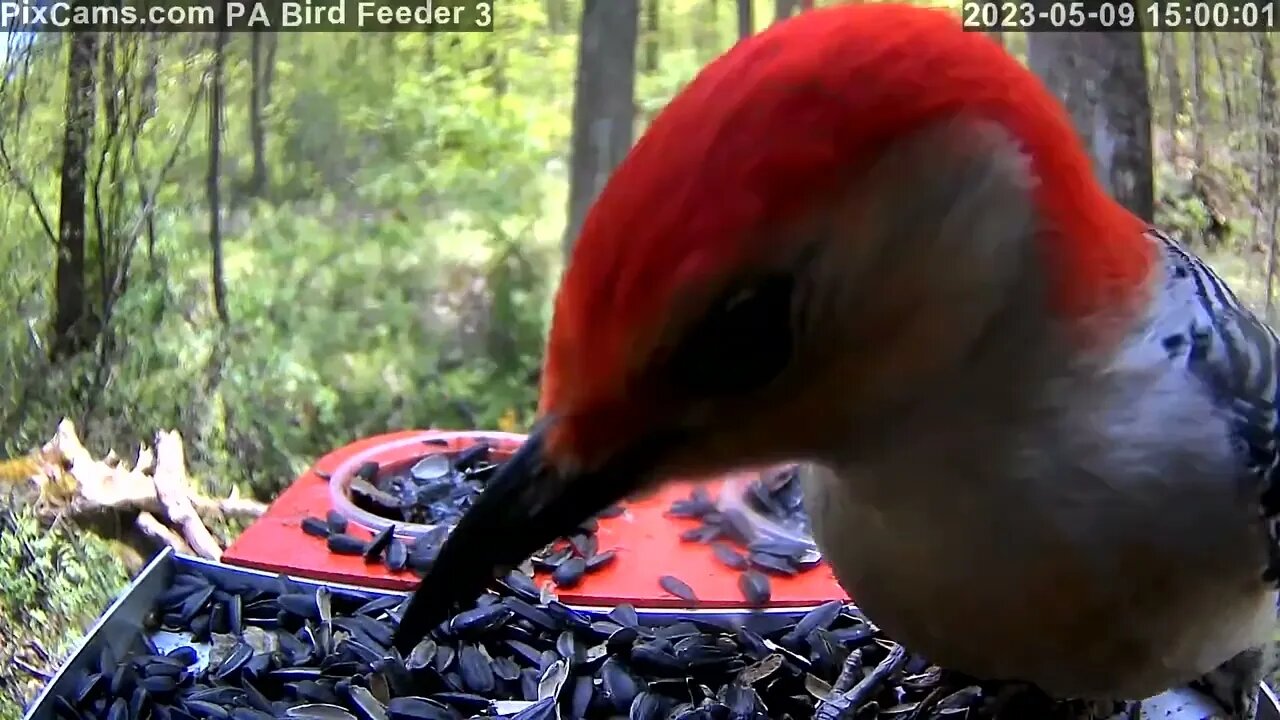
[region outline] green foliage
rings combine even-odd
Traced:
[[[0,666],[11,668],[14,654],[22,649],[19,642],[36,642],[58,657],[75,646],[83,629],[88,627],[128,580],[123,565],[105,546],[95,542],[85,543],[79,530],[64,524],[51,528],[43,527],[28,508],[0,509],[0,574],[5,580],[0,596]],[[0,682],[0,716],[10,718],[19,717],[21,704],[40,686],[33,679],[11,676]]]

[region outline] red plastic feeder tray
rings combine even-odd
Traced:
[[[525,439],[523,435],[488,432],[407,431],[365,438],[322,457],[271,504],[266,514],[244,531],[222,557],[227,563],[335,582],[410,591],[420,580],[410,569],[396,574],[380,563],[366,563],[361,557],[331,554],[324,540],[303,533],[299,525],[306,516],[323,518],[334,507],[328,477],[350,477],[361,464],[374,460],[383,468],[407,468],[423,456],[434,453],[457,453],[483,440],[491,446],[495,461],[508,459]],[[672,502],[688,496],[694,484],[677,481],[644,498],[628,501],[621,516],[600,519],[597,537],[600,551],[616,549],[617,558],[570,589],[556,589],[560,602],[579,607],[606,607],[627,602],[641,609],[707,612],[744,611],[748,609],[738,587],[739,573],[720,564],[706,544],[680,541],[679,535],[698,521],[669,517],[666,513]],[[771,608],[800,610],[834,599],[848,598],[824,563],[791,577],[771,576]],[[673,575],[687,583],[698,597],[696,607],[665,592],[658,583],[662,575]],[[377,530],[356,514],[348,513],[349,533],[367,540]],[[744,478],[740,475],[708,482],[713,496],[725,481]],[[535,581],[542,584],[548,577],[541,572]]]

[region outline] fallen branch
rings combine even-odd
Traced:
[[[198,515],[190,499],[190,490],[185,463],[185,454],[180,435],[175,431],[162,431],[158,434],[156,446],[156,460],[152,478],[155,491],[166,510],[169,520],[180,528],[186,540],[201,556],[217,560],[221,558],[221,549]]]
[[[185,462],[185,449],[178,431],[162,431],[157,434],[154,450],[143,444],[132,467],[113,452],[97,460],[84,446],[71,419],[63,419],[51,440],[27,459],[9,462],[36,484],[40,493],[36,509],[43,515],[87,515],[110,511],[137,511],[136,526],[142,533],[181,552],[192,553],[211,559],[220,559],[222,549],[205,524],[207,518],[260,517],[267,508],[261,503],[233,495],[221,499],[198,495],[192,488]]]
[[[150,512],[142,511],[134,522],[143,533],[163,544],[170,546],[176,551],[192,555],[192,549],[184,539],[165,525]]]

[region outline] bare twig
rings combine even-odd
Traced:
[[[42,661],[47,664],[51,664],[55,662],[54,658],[42,644],[37,640],[32,639],[28,641],[27,646],[32,652],[39,656]]]
[[[31,675],[46,682],[52,679],[54,674],[47,670],[35,667],[18,657],[13,657],[12,660],[17,667]]]

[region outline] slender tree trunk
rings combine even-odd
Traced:
[[[56,300],[50,356],[55,359],[67,357],[88,349],[92,343],[87,331],[86,262],[86,179],[89,147],[95,120],[95,68],[98,52],[98,35],[91,31],[72,32],[69,44],[60,193],[59,228],[55,274],[55,294]]]
[[[745,39],[753,34],[754,30],[754,24],[752,0],[737,0],[737,14],[738,36],[739,40]]]
[[[1028,63],[1064,101],[1086,146],[1091,152],[1098,177],[1114,198],[1143,219],[1150,221],[1154,211],[1151,135],[1151,113],[1141,33],[1085,32],[1066,33],[1027,33]]]
[[[701,55],[712,55],[720,52],[719,9],[718,0],[705,0],[706,16],[693,20],[693,33],[694,45],[699,50]]]
[[[645,0],[644,4],[645,16],[644,71],[651,73],[656,72],[659,66],[660,52],[660,28],[661,0]]]
[[[585,0],[582,18],[573,114],[572,151],[568,216],[563,244],[567,253],[576,240],[589,208],[614,169],[629,150],[633,140],[635,111],[635,69],[639,15],[638,0]]]
[[[1205,164],[1204,140],[1206,117],[1205,106],[1207,101],[1205,96],[1204,81],[1202,32],[1196,31],[1191,33],[1191,57],[1192,93],[1191,105],[1192,115],[1192,155],[1197,171]]]
[[[159,46],[165,36],[157,32],[146,32],[146,68],[141,85],[141,108],[138,123],[139,130],[158,113],[158,69],[160,58]],[[144,191],[143,196],[147,207],[144,211],[148,272],[156,272],[156,252],[155,209],[150,192]]]
[[[775,15],[774,22],[776,23],[789,18],[800,11],[800,0],[775,0]]]
[[[1170,117],[1169,127],[1172,156],[1175,161],[1181,154],[1181,145],[1179,132],[1186,109],[1178,60],[1178,33],[1166,32],[1160,34],[1158,49],[1162,74],[1166,80]]]
[[[263,73],[261,81],[261,100],[263,108],[269,107],[272,102],[272,95],[277,54],[279,42],[279,37],[276,32],[267,33],[266,42],[266,52],[263,64]]]
[[[508,83],[505,71],[506,59],[506,47],[502,45],[493,45],[485,53],[483,67],[488,69],[489,73],[488,77],[490,86],[496,99],[500,100],[507,93]]]
[[[1269,33],[1256,33],[1254,37],[1255,44],[1259,52],[1259,121],[1262,131],[1262,163],[1264,167],[1258,174],[1263,178],[1260,208],[1267,218],[1266,234],[1268,238],[1268,258],[1266,284],[1266,310],[1268,318],[1272,318],[1274,307],[1274,287],[1277,270],[1277,248],[1276,218],[1278,204],[1276,194],[1280,186],[1280,131],[1276,124],[1277,89],[1274,68],[1274,49]]]
[[[1222,95],[1224,103],[1225,119],[1228,127],[1235,127],[1235,114],[1233,102],[1233,95],[1231,85],[1231,76],[1227,70],[1219,40],[1219,32],[1210,32],[1209,34],[1218,75],[1220,79]]]
[[[142,115],[145,120],[149,120],[154,117],[158,110],[157,87],[158,82],[159,50],[159,45],[164,36],[157,32],[146,32],[145,51],[145,58],[146,67],[141,85],[142,107]]]
[[[221,231],[220,167],[222,120],[224,99],[223,74],[227,33],[223,23],[219,23],[219,30],[214,33],[215,43],[213,65],[210,82],[209,117],[209,155],[207,181],[207,193],[209,208],[209,240],[211,252],[211,279],[214,304],[218,319],[224,326],[229,324],[229,317],[223,259],[223,241]]]
[[[545,10],[548,20],[548,27],[551,32],[555,34],[560,34],[565,32],[568,27],[568,10],[565,0],[545,0]]]
[[[249,185],[249,191],[252,196],[261,197],[266,191],[269,177],[266,158],[264,116],[266,100],[266,72],[264,68],[264,53],[263,43],[268,42],[274,44],[275,40],[274,33],[260,32],[252,32],[251,37],[251,74],[249,119],[252,153],[252,174]]]

